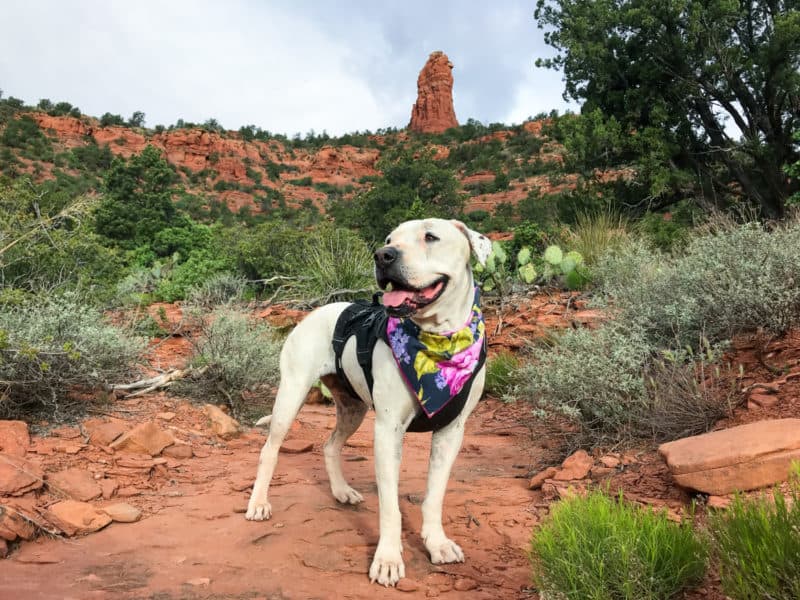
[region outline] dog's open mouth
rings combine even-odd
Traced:
[[[437,300],[445,290],[448,283],[448,276],[442,276],[429,285],[421,288],[414,288],[391,279],[383,279],[378,282],[380,287],[385,290],[383,297],[383,303],[389,313],[401,316],[413,313]]]

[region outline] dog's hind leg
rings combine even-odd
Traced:
[[[336,318],[345,305],[329,305],[312,313],[294,329],[287,339],[281,352],[280,361],[281,379],[270,422],[269,434],[260,454],[256,478],[245,516],[249,520],[265,520],[271,517],[272,512],[268,497],[269,487],[277,461],[280,447],[301,407],[311,386],[321,375],[332,372],[334,359],[330,339]]]
[[[346,504],[356,504],[363,501],[363,496],[348,484],[343,474],[341,464],[341,451],[346,442],[361,424],[368,409],[367,405],[360,399],[354,398],[343,389],[335,376],[327,376],[322,378],[326,386],[330,389],[335,401],[337,414],[336,426],[330,437],[323,446],[324,459],[333,495],[340,502]]]

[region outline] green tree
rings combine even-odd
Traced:
[[[455,218],[461,215],[464,202],[454,171],[434,160],[432,151],[406,147],[390,153],[379,161],[378,167],[383,173],[373,187],[350,201],[339,201],[331,207],[331,212],[338,224],[358,229],[366,240],[374,243],[380,240],[399,223],[407,219],[432,217]]]
[[[117,114],[113,114],[108,111],[101,116],[100,121],[100,126],[105,127],[114,125],[118,126],[122,126],[125,124],[124,120],[122,116]]]
[[[156,233],[172,225],[176,217],[176,211],[171,196],[175,174],[158,149],[148,145],[141,154],[132,156],[128,162],[119,157],[114,159],[105,179],[105,196],[95,215],[95,229],[99,234],[117,242],[120,246],[128,248],[151,243]]]
[[[128,127],[143,127],[145,122],[145,113],[141,111],[135,111],[132,115],[128,122]]]
[[[680,169],[694,176],[695,193],[710,200],[736,188],[770,217],[782,217],[787,199],[798,189],[798,182],[790,180],[783,167],[798,160],[798,148],[792,139],[800,114],[800,13],[797,0],[597,0],[538,0],[535,15],[541,28],[546,28],[545,41],[559,52],[555,57],[536,61],[538,66],[563,69],[566,81],[565,95],[584,103],[584,112],[599,109],[606,118],[614,118],[625,135],[641,140],[647,159],[659,161],[663,168]],[[645,180],[657,203],[670,204],[685,194],[666,178],[659,186]]]

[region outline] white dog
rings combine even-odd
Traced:
[[[369,345],[371,366],[359,360],[355,335],[343,343],[341,356],[337,357],[333,344],[340,318],[352,304],[336,302],[313,311],[288,336],[280,356],[281,380],[272,415],[260,421],[270,423],[269,436],[260,453],[257,475],[246,513],[247,520],[268,520],[273,513],[267,495],[280,447],[311,386],[321,378],[333,391],[337,412],[336,428],[324,446],[324,459],[334,497],[341,503],[357,504],[364,498],[348,484],[342,472],[340,455],[345,442],[356,431],[369,407],[375,408],[374,445],[375,468],[379,499],[380,538],[369,572],[370,579],[388,587],[406,575],[402,554],[398,483],[403,436],[411,424],[437,418],[430,415],[421,392],[417,395],[410,393],[408,376],[394,346],[385,336]],[[482,264],[491,252],[491,241],[457,221],[426,219],[403,223],[388,236],[384,246],[375,252],[376,276],[380,288],[387,289],[380,312],[383,330],[387,313],[402,318],[388,321],[420,330],[420,339],[439,340],[440,336],[460,331],[469,337],[470,318],[476,346],[481,345],[481,361],[467,360],[474,368],[468,383],[464,384],[460,408],[442,424],[434,424],[426,496],[422,506],[422,538],[434,564],[464,562],[462,549],[445,535],[441,519],[444,494],[451,469],[462,443],[465,422],[483,392],[485,341],[470,264],[470,250]],[[422,358],[412,361],[417,372],[432,373]],[[480,322],[480,340],[477,331],[476,309]],[[337,369],[344,379],[336,377]]]

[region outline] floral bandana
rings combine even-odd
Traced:
[[[485,339],[485,324],[479,304],[479,292],[476,288],[470,321],[461,329],[447,334],[435,334],[423,331],[411,319],[390,317],[387,323],[387,335],[393,354],[410,390],[417,398],[426,416],[431,417],[444,408],[450,400],[458,394],[474,374]]]

